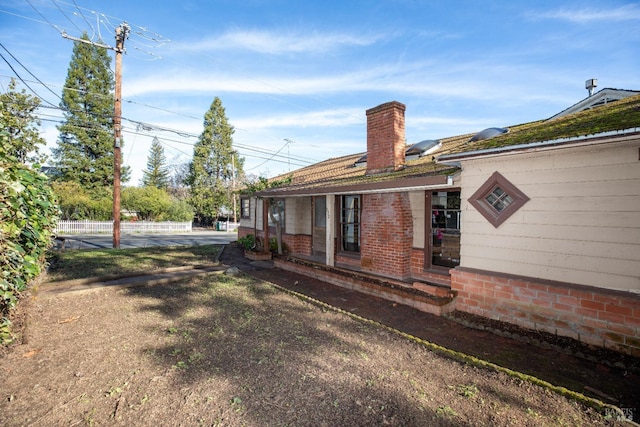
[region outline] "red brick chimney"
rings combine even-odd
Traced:
[[[400,102],[392,101],[370,109],[366,111],[367,119],[367,175],[400,170],[404,168],[405,164],[405,119],[404,114],[406,106]]]

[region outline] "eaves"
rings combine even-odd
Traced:
[[[255,196],[262,197],[293,197],[356,194],[402,192],[435,188],[447,188],[453,186],[453,178],[449,175],[431,175],[420,177],[399,179],[390,181],[361,183],[339,186],[333,186],[309,188],[291,188],[286,187],[278,188],[257,192]]]

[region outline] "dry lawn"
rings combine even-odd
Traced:
[[[41,292],[26,305],[30,315],[28,343],[15,346],[0,361],[0,426],[104,425],[135,426],[485,426],[584,426],[617,425],[594,411],[543,388],[498,372],[462,364],[434,353],[418,343],[372,324],[300,299],[255,279],[214,274],[205,277],[185,279],[173,284],[122,289],[103,288],[96,291],[59,294]]]

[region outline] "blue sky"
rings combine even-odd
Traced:
[[[189,162],[207,110],[216,96],[221,98],[229,121],[235,127],[234,142],[250,175],[272,176],[324,159],[366,151],[366,109],[394,100],[406,104],[406,135],[408,143],[478,131],[491,126],[507,126],[547,118],[586,97],[585,79],[598,78],[598,88],[640,89],[640,3],[614,0],[588,1],[438,1],[406,0],[384,1],[281,1],[259,0],[178,1],[0,0],[0,55],[0,88],[4,91],[11,77],[18,75],[47,103],[58,105],[73,46],[60,32],[78,38],[84,30],[95,40],[114,46],[115,27],[126,21],[132,29],[123,60],[124,163],[132,167],[131,185],[139,184],[154,135],[163,143],[169,164]],[[42,108],[43,132],[50,146],[55,144],[61,113],[53,108]]]

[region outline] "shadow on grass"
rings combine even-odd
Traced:
[[[474,368],[440,358],[419,345],[402,339],[378,327],[300,300],[259,281],[245,277],[233,278],[222,275],[182,281],[171,285],[130,288],[126,292],[145,301],[139,310],[162,314],[169,326],[165,330],[149,329],[148,334],[161,334],[158,344],[141,350],[150,362],[172,373],[176,390],[189,390],[185,395],[175,397],[190,402],[193,413],[209,413],[213,418],[206,421],[215,424],[223,419],[231,424],[268,425],[425,425],[462,426],[495,421],[492,411],[481,408],[486,403],[481,399],[474,401],[460,395],[456,388]],[[503,407],[526,418],[526,411],[543,411],[543,407],[533,406],[506,388],[497,393],[495,384],[487,387],[484,396],[492,396],[493,409]]]
[[[250,425],[420,425],[426,419],[440,420],[436,425],[466,425],[458,420],[454,423],[447,418],[426,409],[379,378],[379,372],[390,367],[376,367],[369,373],[367,337],[376,329],[334,312],[326,312],[313,305],[302,302],[267,285],[250,279],[231,279],[225,276],[192,281],[195,286],[142,287],[129,290],[132,295],[155,300],[141,309],[162,313],[174,323],[166,332],[174,337],[171,344],[142,350],[156,356],[152,359],[160,366],[171,367],[178,372],[178,380],[193,391],[204,383],[219,390],[225,389],[219,399]],[[204,395],[211,394],[211,390],[203,389]]]
[[[59,281],[135,272],[143,272],[172,267],[213,264],[222,249],[221,245],[202,245],[196,246],[162,247],[122,249],[73,250],[58,252],[53,251],[48,254],[47,260],[50,265],[47,274],[50,281]]]

